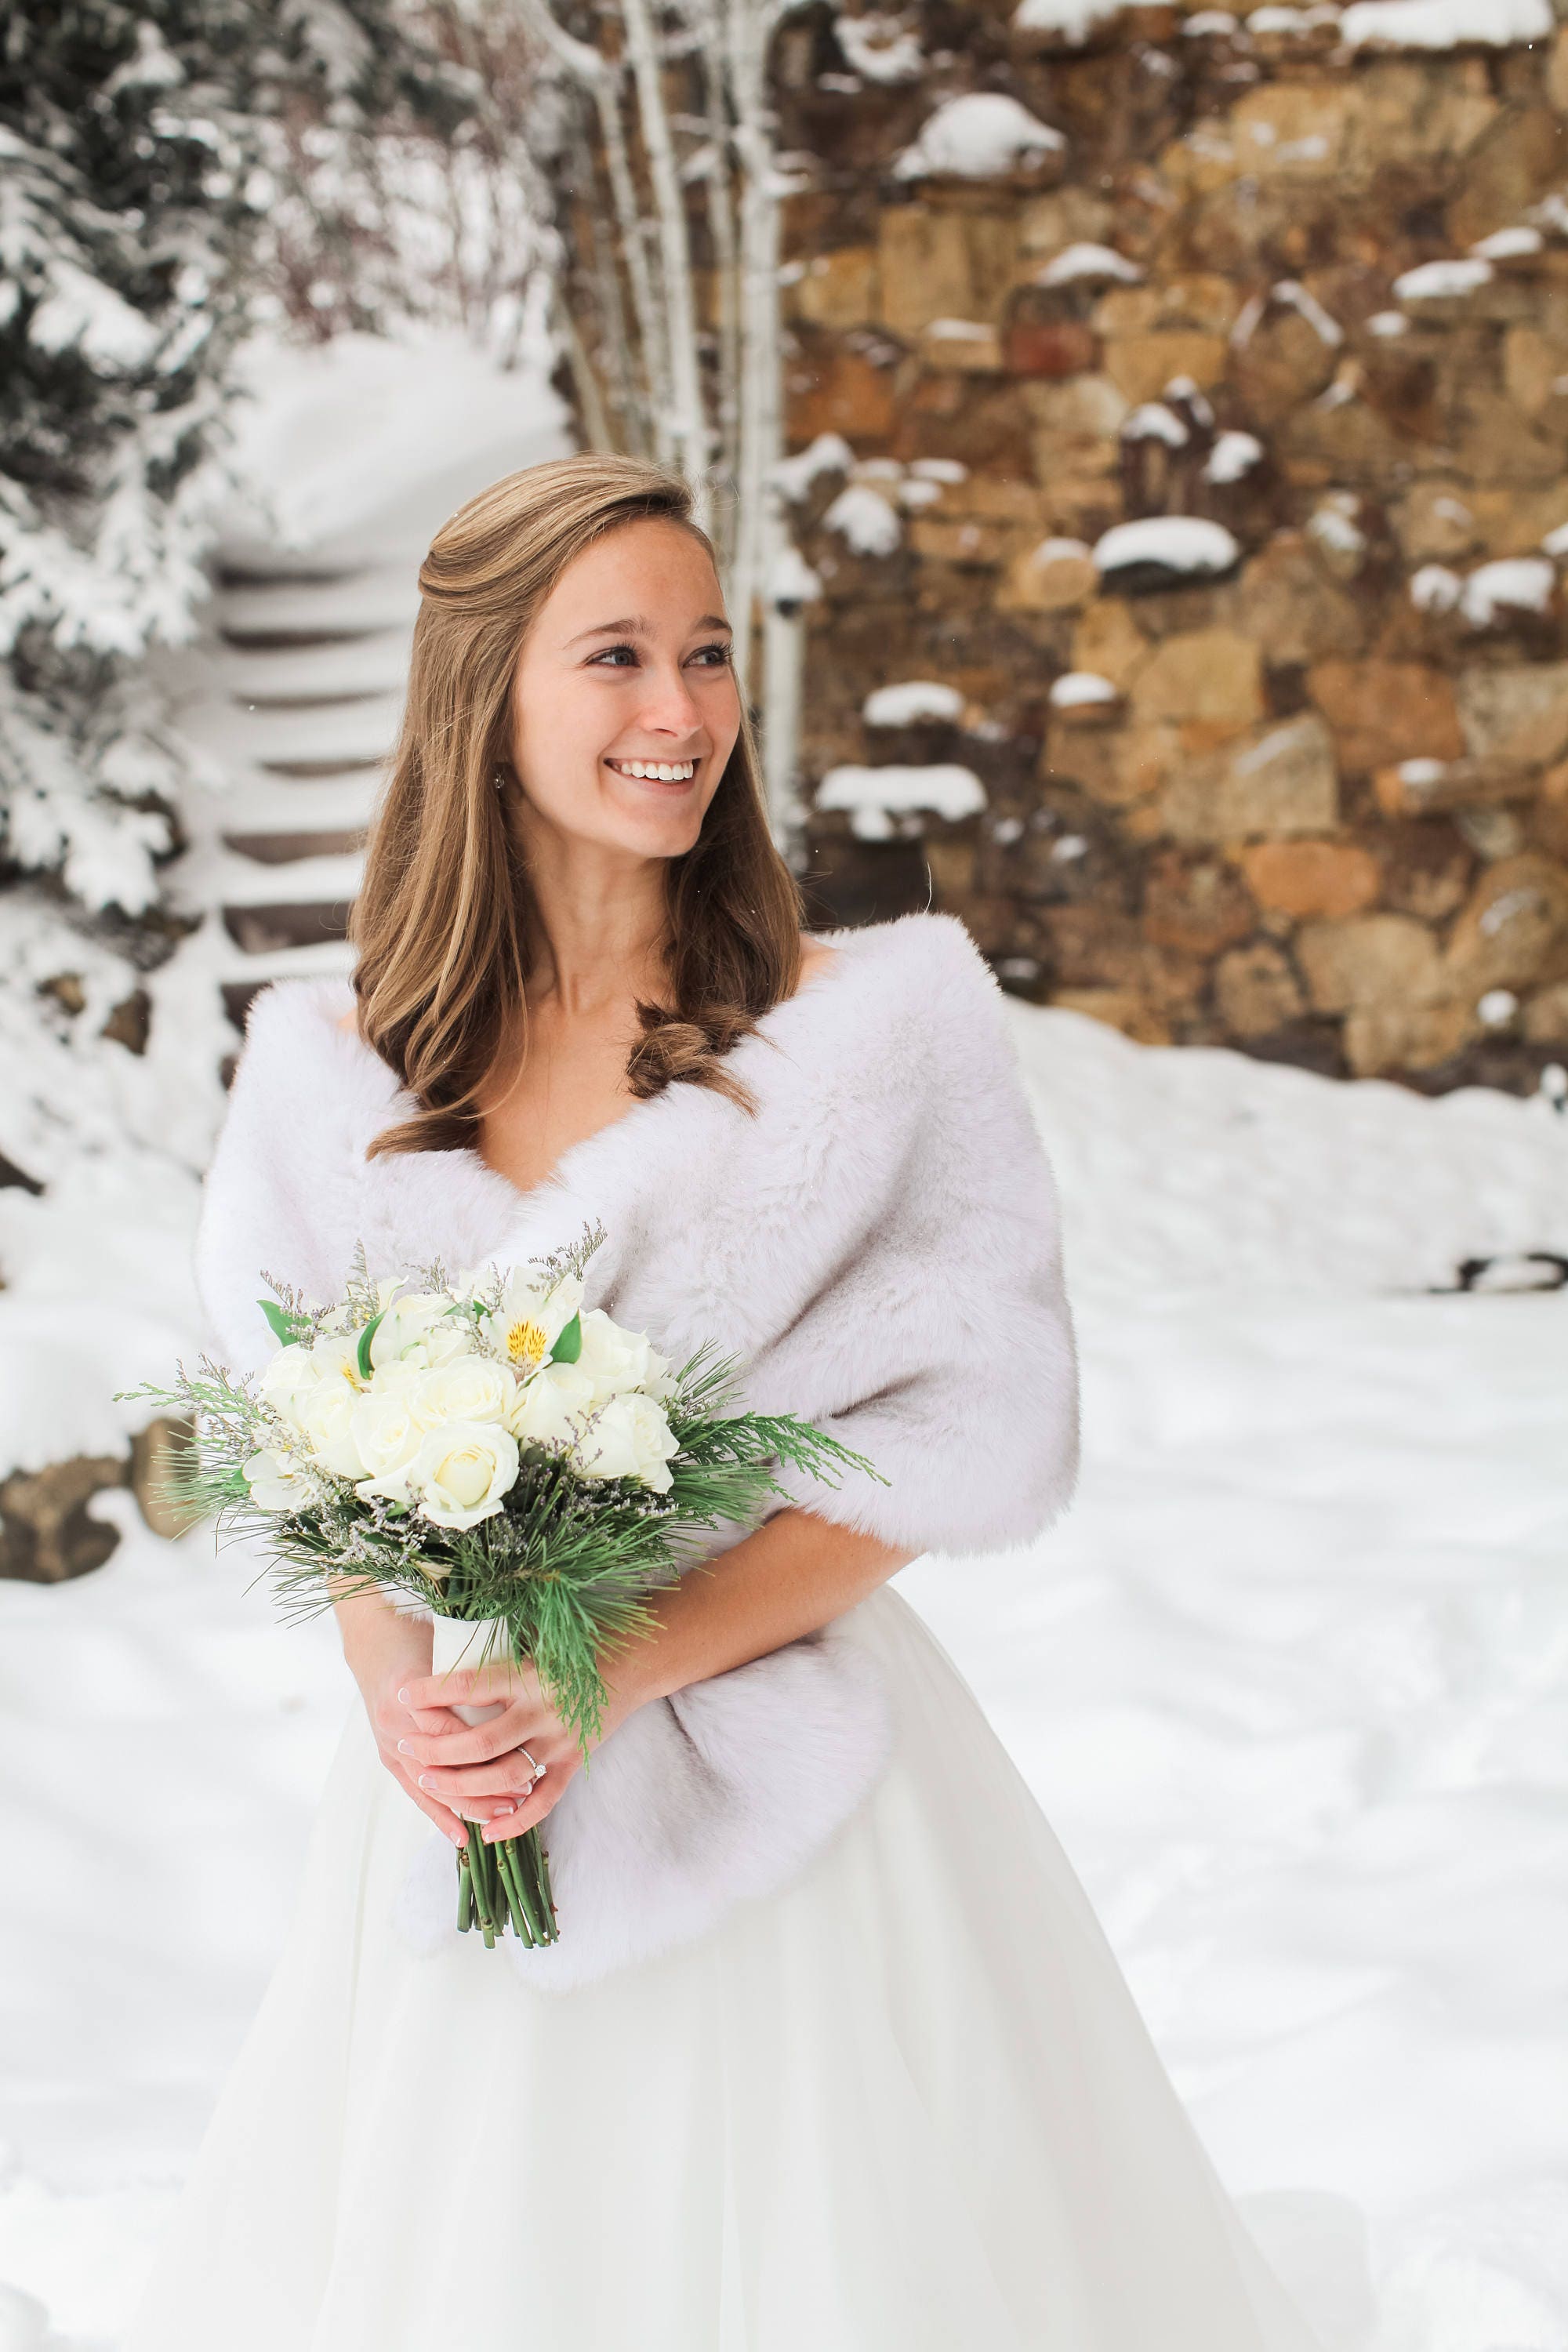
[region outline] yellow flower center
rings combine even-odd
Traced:
[[[506,1336],[506,1354],[512,1364],[529,1370],[535,1369],[545,1360],[550,1344],[546,1332],[537,1322],[524,1318],[509,1325]]]

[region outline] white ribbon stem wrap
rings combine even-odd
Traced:
[[[461,1667],[478,1666],[494,1661],[511,1663],[511,1649],[505,1619],[498,1617],[468,1622],[437,1615],[433,1619],[432,1674],[441,1675]],[[452,1710],[470,1727],[490,1719],[505,1710],[502,1702],[474,1706],[453,1704]]]

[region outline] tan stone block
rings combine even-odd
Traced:
[[[1331,728],[1341,771],[1359,774],[1390,762],[1421,758],[1446,761],[1461,756],[1465,746],[1452,687],[1441,671],[1415,663],[1332,658],[1314,666],[1308,674],[1308,691]]]
[[[1145,877],[1142,913],[1142,934],[1151,944],[1207,961],[1248,937],[1257,925],[1257,908],[1233,869],[1216,858],[1168,850],[1154,856]]]
[[[837,433],[858,446],[885,444],[896,428],[897,414],[892,370],[876,366],[865,354],[841,345],[811,365],[794,361],[785,364],[786,446],[804,446],[823,433]]]
[[[998,323],[1004,299],[1016,273],[1017,222],[1012,215],[945,208],[929,202],[887,206],[879,216],[878,277],[883,321],[895,334],[912,342],[932,320],[947,317]]]
[[[1335,376],[1342,347],[1325,337],[1299,309],[1286,302],[1268,302],[1248,331],[1240,331],[1229,347],[1228,378],[1252,420],[1266,427],[1323,391]]]
[[[1100,804],[1121,809],[1149,799],[1165,784],[1179,764],[1182,751],[1177,730],[1168,727],[1130,727],[1121,724],[1088,729],[1053,716],[1041,754],[1041,776],[1049,781],[1071,780]]]
[[[1436,940],[1428,928],[1412,917],[1385,912],[1306,923],[1297,934],[1297,953],[1315,1008],[1333,1013],[1390,1003],[1404,1003],[1428,1001],[1439,992],[1441,968]]]
[[[1563,387],[1568,381],[1568,352],[1559,343],[1546,337],[1533,325],[1517,323],[1506,331],[1503,346],[1503,384],[1508,396],[1533,418],[1537,416],[1555,400],[1563,397]]]
[[[1491,91],[1485,61],[1479,56],[1445,60],[1440,64],[1404,58],[1371,61],[1357,71],[1361,104],[1349,126],[1344,162],[1352,173],[1374,172],[1390,163],[1458,156],[1469,151],[1497,120],[1501,110]]]
[[[868,246],[837,247],[811,258],[789,292],[789,305],[795,315],[814,325],[845,331],[875,320],[880,315],[877,247]]]
[[[1388,1072],[1432,1068],[1451,1058],[1480,1028],[1473,1008],[1460,1002],[1440,1000],[1426,1003],[1390,1003],[1357,1007],[1348,1014],[1342,1031],[1346,1059],[1353,1076],[1371,1076]]]
[[[1549,106],[1510,105],[1502,111],[1464,156],[1462,190],[1447,205],[1447,226],[1459,251],[1512,222],[1560,178],[1563,167],[1563,126]]]
[[[1457,920],[1446,950],[1445,964],[1451,988],[1473,996],[1497,986],[1544,985],[1568,975],[1568,866],[1536,851],[1528,851],[1489,866]]]
[[[1168,1045],[1172,1042],[1170,1024],[1140,990],[1104,987],[1075,988],[1052,988],[1047,1000],[1050,1005],[1080,1013],[1105,1023],[1140,1044]]]
[[[1051,554],[1052,546],[1061,546],[1065,542],[1047,541],[1031,546],[1014,557],[997,593],[997,610],[1047,612],[1068,610],[1086,604],[1096,593],[1099,576],[1088,554]]]
[[[1308,835],[1331,830],[1338,823],[1338,789],[1331,739],[1321,717],[1305,712],[1267,727],[1205,760],[1192,761],[1165,788],[1163,811],[1167,831],[1178,841],[1216,845],[1257,836]]]
[[[1225,374],[1228,343],[1224,337],[1186,329],[1106,341],[1103,370],[1130,404],[1156,400],[1173,378],[1188,376],[1201,387],[1215,385]]]
[[[1532,1043],[1568,1046],[1568,980],[1539,992],[1525,1001],[1521,1010],[1521,1027],[1524,1038]]]
[[[1028,382],[1021,387],[1022,398],[1038,434],[1072,438],[1099,439],[1116,436],[1131,407],[1127,397],[1106,374],[1088,373],[1060,382]]]
[[[1568,27],[1560,26],[1552,44],[1546,79],[1546,93],[1551,105],[1560,112],[1568,111]]]
[[[1329,576],[1300,532],[1282,532],[1245,566],[1238,579],[1223,592],[1226,623],[1239,633],[1258,640],[1274,663],[1300,664],[1357,650],[1364,640],[1364,625],[1355,599]]]
[[[1557,760],[1568,748],[1568,662],[1468,667],[1457,679],[1457,702],[1467,750],[1475,758],[1539,765]]]
[[[1230,111],[1228,128],[1236,148],[1236,176],[1247,176],[1262,182],[1319,182],[1338,175],[1359,138],[1364,105],[1360,89],[1353,82],[1282,81],[1266,82],[1245,93]]]
[[[910,519],[908,528],[910,545],[919,557],[951,564],[997,566],[1003,562],[1010,549],[1016,534],[1000,525],[971,520],[938,518],[917,513]]]
[[[1239,862],[1249,887],[1261,907],[1298,919],[1343,918],[1375,903],[1381,888],[1381,869],[1377,858],[1364,847],[1352,843],[1306,839],[1256,844],[1242,851]]]
[[[1116,286],[1100,296],[1092,317],[1097,333],[1124,341],[1151,333],[1188,330],[1220,335],[1228,334],[1242,307],[1242,297],[1230,278],[1215,271],[1175,271],[1135,287]]]
[[[1227,733],[1241,731],[1263,717],[1265,710],[1261,660],[1258,645],[1224,627],[1182,633],[1160,642],[1138,674],[1131,697],[1134,716],[1142,720],[1199,721]]]
[[[1391,520],[1405,561],[1414,566],[1431,562],[1448,563],[1473,553],[1484,541],[1468,485],[1449,477],[1418,482],[1392,508]]]
[[[1151,652],[1149,641],[1139,629],[1126,600],[1106,596],[1089,604],[1075,627],[1072,647],[1072,665],[1075,669],[1107,677],[1119,690],[1126,691]]]
[[[1306,1005],[1290,963],[1279,948],[1263,940],[1225,953],[1215,969],[1215,1004],[1227,1033],[1244,1038],[1264,1035],[1279,1029],[1301,1016]]]
[[[996,374],[1004,370],[1000,331],[994,324],[954,319],[942,319],[928,324],[921,333],[919,349],[922,364],[928,368],[942,369],[963,374]]]
[[[1020,260],[1026,263],[1026,274],[1031,279],[1039,265],[1039,257],[1077,243],[1110,244],[1116,217],[1111,201],[1080,185],[1071,184],[1028,197],[1019,209]]]

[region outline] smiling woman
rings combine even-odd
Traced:
[[[353,920],[360,1034],[403,1079],[421,1108],[377,1140],[382,1152],[479,1144],[487,1110],[525,1068],[531,1078],[510,1108],[551,1158],[595,1121],[583,1092],[646,1097],[678,1081],[741,1095],[724,1057],[763,1013],[792,993],[803,971],[798,892],[770,835],[755,745],[731,662],[731,635],[710,541],[692,521],[690,491],[679,480],[630,458],[584,454],[509,476],[469,502],[438,532],[423,566],[405,721]],[[554,957],[538,908],[571,871],[575,898],[610,893],[616,935],[602,941],[619,972],[635,963],[632,1022],[584,1046],[580,1013],[555,993]],[[570,1077],[549,1034],[557,1018],[574,1023]],[[536,1135],[545,1086],[558,1135]]]

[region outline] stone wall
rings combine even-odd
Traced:
[[[798,175],[787,214],[788,415],[794,522],[821,592],[807,606],[805,768],[812,878],[823,915],[851,921],[933,901],[962,914],[1011,989],[1096,1013],[1141,1039],[1228,1043],[1328,1071],[1527,1087],[1568,1045],[1568,36],[1533,23],[1547,0],[1476,0],[1470,30],[1547,37],[1420,50],[1388,44],[1466,25],[1453,0],[1226,15],[1078,6],[1079,41],[984,9],[929,0],[900,19],[809,13],[780,37],[781,137]]]

